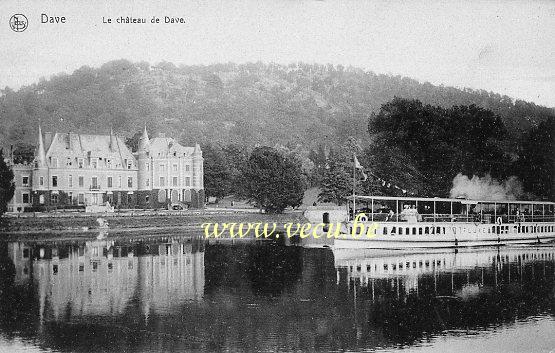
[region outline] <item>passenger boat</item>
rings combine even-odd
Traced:
[[[344,248],[379,249],[436,248],[487,246],[497,245],[543,243],[555,241],[555,203],[538,201],[493,201],[441,198],[366,196],[354,195],[352,200],[346,208],[324,209],[318,212],[317,207],[311,207],[305,214],[313,224],[319,216],[321,223],[328,224],[333,228],[333,222],[342,223],[340,234],[316,243],[339,249]],[[326,225],[321,238],[326,237]]]

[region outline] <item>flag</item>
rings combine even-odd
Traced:
[[[364,172],[364,168],[363,167],[358,160],[355,153],[354,158],[354,162],[355,168],[360,170],[364,178],[363,181],[366,181],[368,177],[367,178],[367,174]]]

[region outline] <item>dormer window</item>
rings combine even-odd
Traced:
[[[111,169],[112,167],[112,163],[111,159],[106,159],[106,164],[107,168]]]
[[[82,169],[83,167],[84,169],[84,159],[82,158],[78,158],[78,168]]]
[[[132,162],[133,161],[129,160],[127,162],[127,169],[132,169]]]
[[[93,169],[97,169],[98,167],[98,158],[94,158],[92,159],[91,160],[91,166]]]

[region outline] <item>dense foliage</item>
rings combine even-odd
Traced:
[[[519,157],[515,164],[515,169],[517,174],[523,182],[525,190],[548,198],[555,202],[555,118],[548,121],[542,122],[537,126],[533,128],[523,137],[519,153]]]
[[[147,63],[134,63],[124,60],[107,62],[99,68],[82,67],[71,74],[60,74],[21,89],[16,92],[8,88],[0,91],[0,140],[5,147],[20,142],[35,144],[37,123],[42,120],[43,131],[81,131],[85,133],[107,133],[111,127],[118,133],[130,137],[146,124],[149,131],[166,133],[186,143],[197,143],[235,144],[241,146],[270,145],[281,144],[291,148],[301,143],[307,151],[324,141],[330,146],[339,146],[349,137],[354,136],[366,145],[368,140],[365,128],[369,116],[396,96],[411,99],[417,99],[426,104],[443,107],[475,105],[489,110],[498,115],[506,126],[509,135],[516,138],[538,123],[555,116],[554,110],[489,92],[430,85],[400,76],[379,75],[354,68],[329,65],[292,64],[287,66],[274,64],[217,64],[206,66],[176,66],[170,63],[162,63],[152,66]]]
[[[14,175],[12,169],[5,163],[2,149],[0,149],[0,217],[6,212],[7,208],[7,204],[14,194],[15,187],[14,180]]]
[[[367,149],[368,159],[372,168],[387,176],[396,184],[409,186],[415,194],[422,196],[447,196],[452,186],[452,180],[459,172],[468,175],[483,175],[488,173],[494,177],[504,178],[510,166],[510,162],[502,150],[506,131],[501,119],[490,111],[474,106],[457,106],[447,109],[429,105],[424,105],[419,101],[396,98],[383,105],[379,113],[373,116],[369,122],[369,133],[374,136],[374,143]]]
[[[301,205],[306,187],[299,161],[295,159],[291,154],[287,155],[274,148],[268,147],[259,147],[254,149],[244,167],[241,184],[242,190],[242,195],[254,204],[269,213],[281,213],[288,207],[297,207]]]
[[[359,144],[360,160],[372,173],[423,196],[446,196],[454,175],[460,172],[469,175],[489,173],[499,180],[514,173],[523,181],[526,190],[540,197],[553,197],[553,133],[554,109],[484,91],[437,86],[398,76],[380,75],[350,67],[296,63],[288,65],[253,63],[237,65],[232,63],[203,66],[177,66],[165,62],[154,65],[119,60],[106,63],[99,68],[82,67],[71,74],[60,74],[16,91],[6,88],[0,91],[0,142],[5,149],[14,144],[14,156],[20,161],[27,161],[36,139],[37,124],[41,120],[44,131],[77,131],[85,133],[108,133],[110,129],[125,137],[130,146],[136,145],[142,126],[146,125],[150,133],[164,132],[186,145],[202,144],[205,149],[207,195],[219,197],[240,192],[237,188],[248,153],[256,146],[281,146],[295,152],[303,171],[308,173],[310,185],[334,184],[335,194],[344,194],[342,183],[335,183],[327,166],[334,168],[351,161],[353,151],[344,152],[348,140]],[[371,176],[363,185],[366,193],[399,194],[399,189],[389,188],[381,180]],[[322,197],[329,200],[338,198],[330,194]],[[329,156],[342,162],[330,163]]]

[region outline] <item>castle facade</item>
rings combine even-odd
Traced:
[[[145,128],[138,144],[138,150],[134,153],[127,147],[121,137],[117,136],[111,131],[109,135],[90,135],[71,133],[43,133],[39,126],[38,144],[32,164],[10,164],[14,172],[16,188],[14,196],[8,205],[8,211],[43,210],[78,208],[95,205],[104,205],[108,202],[117,208],[125,208],[129,209],[164,208],[176,204],[192,208],[204,208],[203,162],[202,152],[198,144],[193,147],[184,147],[172,138],[163,135],[150,139]]]

